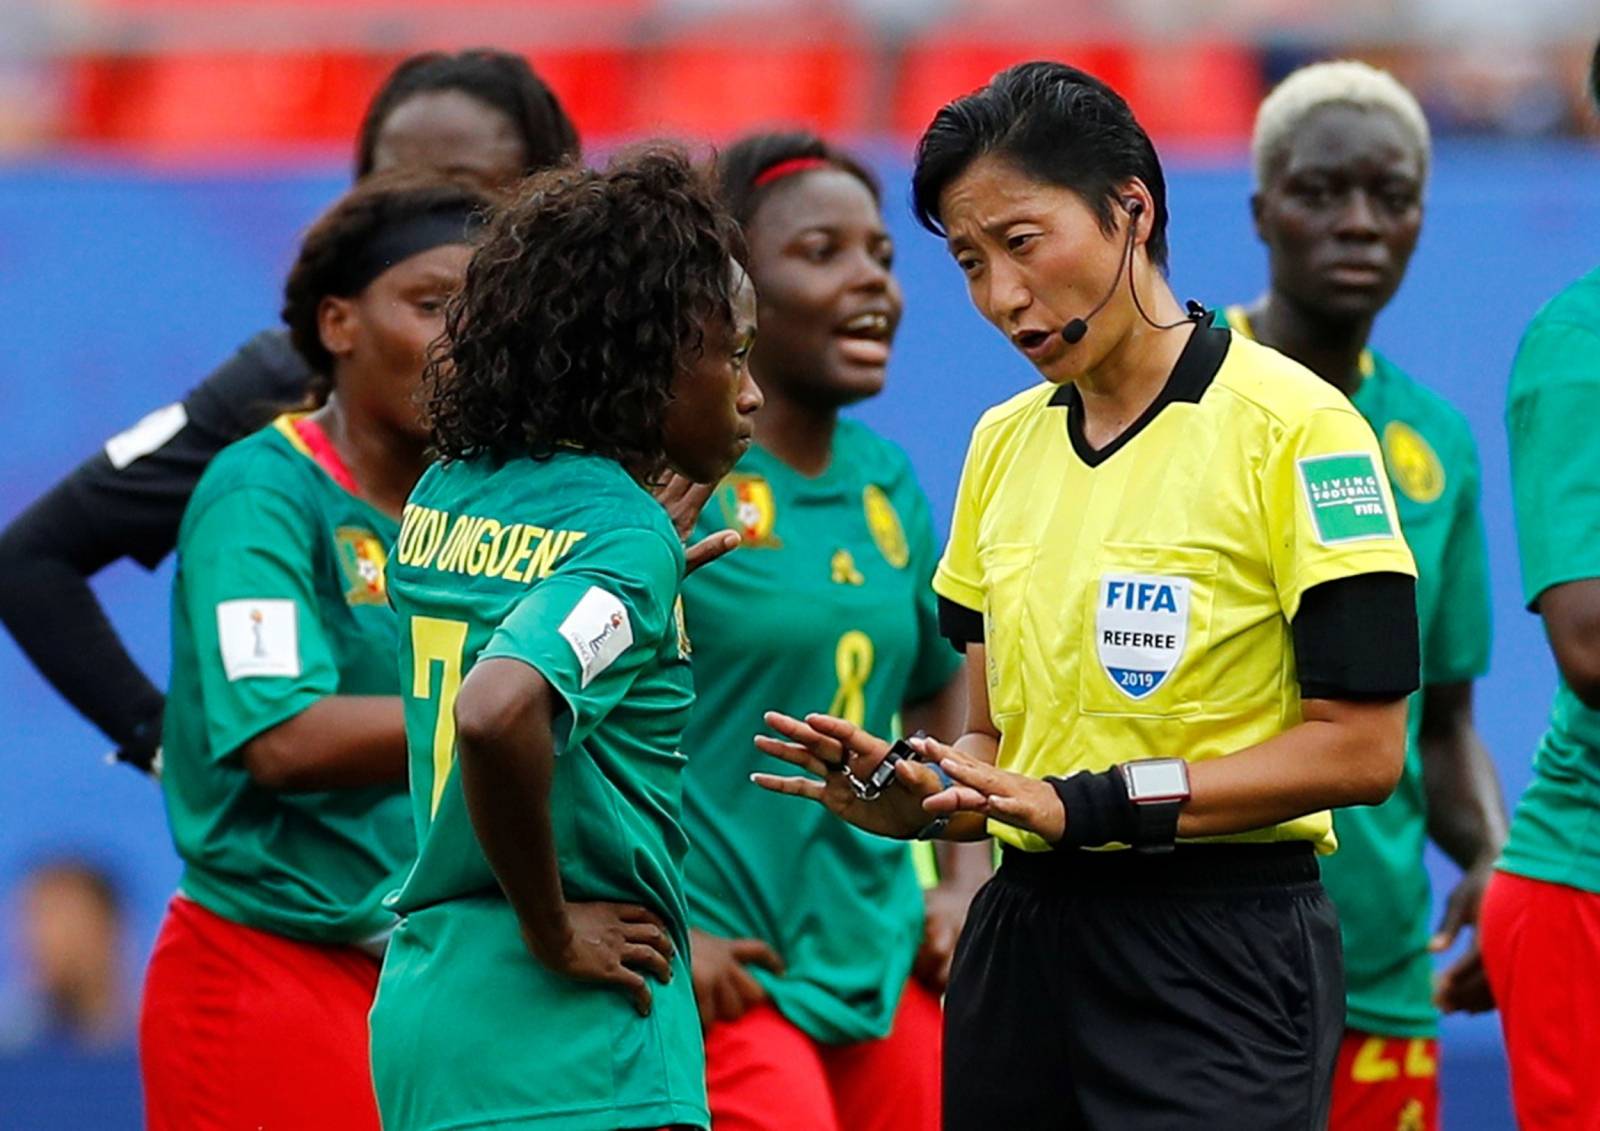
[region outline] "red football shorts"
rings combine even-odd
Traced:
[[[1485,893],[1478,926],[1485,967],[1499,1010],[1509,1061],[1513,1106],[1520,1126],[1541,1131],[1595,1131],[1600,1128],[1600,1071],[1596,1067],[1595,1050],[1600,1048],[1600,894],[1496,871]]]
[[[1385,1037],[1348,1029],[1341,1043],[1334,1084],[1329,1131],[1437,1131],[1439,1121],[1438,1040],[1430,1038]]]
[[[370,1076],[367,1019],[376,989],[380,962],[360,949],[303,943],[230,922],[181,896],[171,901],[146,974],[140,1025],[140,1054],[148,1131],[379,1131],[379,1120]]]
[[[908,982],[890,1034],[883,1039],[844,1045],[819,1044],[788,1021],[770,1004],[756,1007],[735,1022],[717,1022],[706,1034],[710,1110],[715,1131],[939,1131],[942,1008],[936,996],[913,980]]]

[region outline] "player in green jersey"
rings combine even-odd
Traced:
[[[1346,967],[1347,1031],[1335,1077],[1332,1131],[1438,1126],[1437,1027],[1430,951],[1447,948],[1463,928],[1472,926],[1506,825],[1496,772],[1474,725],[1472,683],[1487,670],[1491,638],[1486,547],[1479,499],[1480,473],[1475,442],[1462,414],[1367,345],[1374,320],[1397,291],[1420,232],[1430,151],[1427,123],[1413,96],[1387,73],[1358,62],[1331,62],[1302,67],[1276,87],[1259,109],[1252,146],[1257,187],[1251,208],[1271,265],[1268,291],[1252,305],[1227,311],[1230,328],[1285,352],[1349,396],[1380,438],[1402,528],[1417,563],[1422,685],[1409,706],[1406,770],[1395,792],[1381,806],[1343,808],[1334,815],[1340,850],[1323,864],[1323,879],[1340,915]],[[1475,1011],[1492,1008],[1475,936],[1441,979],[1440,1006]],[[1464,870],[1435,936],[1428,931],[1429,885],[1422,854],[1430,838]]]
[[[939,636],[931,577],[939,550],[927,503],[904,452],[839,411],[880,391],[902,305],[874,177],[859,163],[809,133],[775,133],[746,137],[720,154],[718,171],[724,195],[745,230],[763,330],[750,362],[767,400],[756,420],[756,443],[722,484],[700,520],[701,533],[736,529],[744,546],[685,584],[686,621],[695,644],[697,707],[686,735],[685,819],[691,845],[686,867],[696,992],[705,1027],[711,1112],[718,1131],[863,1131],[938,1128],[940,995],[971,891],[988,873],[988,845],[943,846],[949,881],[923,899],[909,849],[750,788],[749,773],[766,767],[749,741],[769,707],[799,714],[820,703],[882,734],[902,715],[906,729],[946,733],[963,723],[958,654]]]
[[[428,345],[442,330],[444,302],[462,281],[473,219],[488,203],[477,191],[435,177],[395,174],[371,178],[342,199],[308,232],[286,286],[284,313],[295,346],[331,387],[321,409],[289,415],[220,453],[200,480],[180,530],[173,602],[172,673],[165,724],[164,792],[172,834],[185,868],[146,974],[140,1041],[148,1126],[158,1131],[260,1126],[349,1131],[378,1127],[366,1054],[366,1019],[378,978],[377,952],[394,917],[381,904],[416,851],[404,793],[405,737],[395,666],[396,619],[386,600],[383,570],[406,496],[425,467],[427,434],[415,404]]]
[[[1593,1051],[1600,1043],[1600,759],[1600,449],[1592,424],[1600,393],[1600,270],[1593,270],[1571,284],[1542,307],[1524,333],[1512,368],[1506,413],[1524,601],[1541,616],[1560,677],[1545,732],[1535,754],[1533,779],[1516,805],[1508,842],[1485,897],[1481,926],[1486,967],[1500,1012],[1509,1063],[1513,1101],[1519,1127],[1568,1131],[1600,1127],[1600,1075],[1594,1071]],[[1600,53],[1597,46],[1589,72],[1591,93],[1600,108]]]
[[[438,463],[409,499],[389,576],[399,633],[418,859],[394,906],[400,912],[371,1018],[374,1082],[389,1131],[441,1131],[472,1126],[593,1131],[707,1124],[703,1046],[688,968],[679,743],[694,695],[679,598],[686,557],[671,520],[645,488],[669,467],[698,484],[717,481],[748,448],[760,395],[744,365],[754,336],[755,294],[733,258],[742,241],[711,186],[676,150],[651,149],[617,159],[605,173],[570,169],[537,176],[489,231],[449,317],[450,344],[434,371],[429,404]]]

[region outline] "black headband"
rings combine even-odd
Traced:
[[[365,244],[348,257],[340,274],[340,285],[332,292],[346,297],[358,295],[387,270],[411,257],[444,245],[469,243],[482,224],[482,216],[475,207],[451,206],[409,217],[381,227],[375,231]]]

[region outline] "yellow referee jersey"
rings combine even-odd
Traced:
[[[1116,442],[1096,451],[1082,437],[1082,403],[1075,386],[1036,386],[985,413],[974,431],[958,492],[950,539],[932,585],[941,597],[983,615],[990,711],[1000,732],[999,766],[1035,777],[1101,770],[1130,759],[1179,756],[1194,763],[1252,746],[1302,721],[1291,625],[1304,592],[1323,582],[1365,573],[1414,573],[1373,431],[1343,395],[1294,361],[1222,328],[1198,325],[1158,400]],[[1225,840],[1311,840],[1322,853],[1335,849],[1331,817],[1324,812]],[[993,834],[1024,849],[1044,849],[1045,841],[992,821]]]

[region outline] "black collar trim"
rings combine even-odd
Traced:
[[[1213,381],[1227,355],[1231,341],[1231,331],[1226,327],[1212,325],[1208,317],[1198,322],[1159,395],[1141,415],[1112,442],[1100,449],[1092,448],[1083,434],[1083,403],[1076,384],[1068,383],[1058,388],[1049,401],[1050,406],[1067,408],[1067,431],[1073,449],[1083,463],[1092,468],[1099,466],[1124,447],[1149,425],[1167,405],[1177,402],[1198,403]]]

